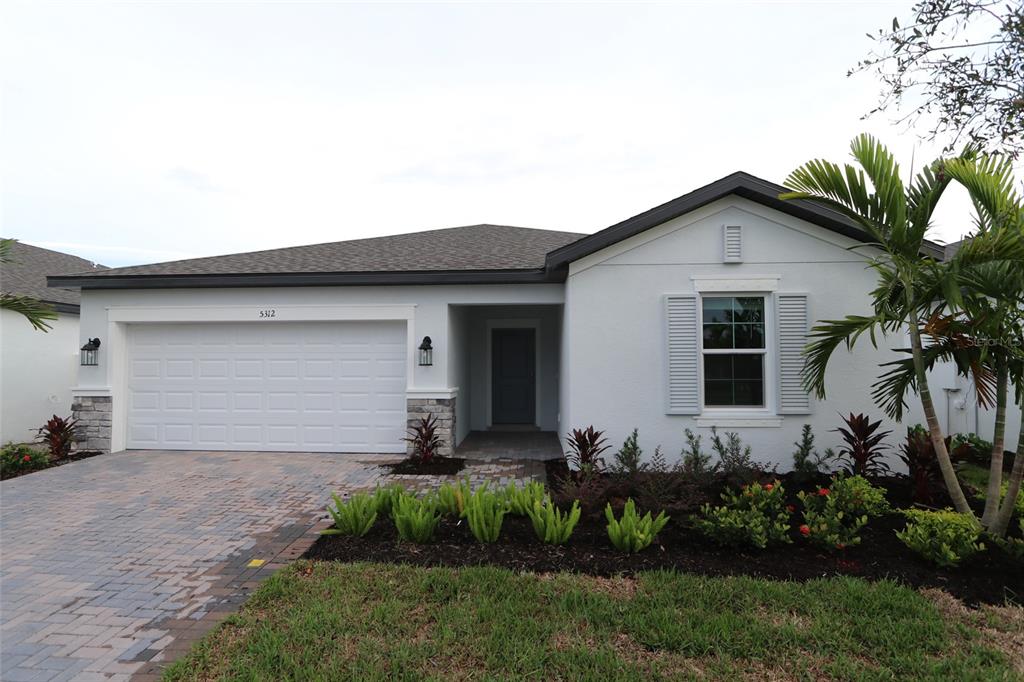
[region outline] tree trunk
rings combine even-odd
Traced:
[[[1006,534],[1014,509],[1016,499],[1020,492],[1024,473],[1024,426],[1022,426],[1014,459],[1014,464],[1008,479],[1008,489],[1002,505],[999,510],[994,523],[989,530],[990,534],[1001,537]]]
[[[917,380],[919,395],[940,470],[956,511],[969,515],[976,520],[961,487],[952,464],[941,427],[939,423],[930,392],[924,360],[916,302],[911,285],[905,282],[904,286],[908,309],[908,324],[910,335],[912,355]]]
[[[990,467],[986,490],[985,504],[981,520],[982,525],[988,528],[992,526],[999,512],[1003,462],[1005,443],[1005,427],[1006,419],[1008,370],[1005,364],[1001,362],[997,371],[996,402],[996,409]]]

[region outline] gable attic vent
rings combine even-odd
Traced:
[[[742,226],[738,225],[723,225],[723,263],[742,263]]]

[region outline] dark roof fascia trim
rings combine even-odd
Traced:
[[[80,315],[80,305],[61,302],[47,301],[41,301],[44,303],[52,307],[56,312],[60,313]]]
[[[584,238],[548,253],[546,263],[549,268],[562,266],[596,252],[732,194],[739,196],[787,214],[818,225],[831,231],[864,243],[872,243],[871,237],[840,214],[806,200],[782,200],[777,197],[785,188],[773,185],[744,173],[736,173]],[[944,248],[927,240],[922,248],[922,254],[941,260],[944,255]]]
[[[50,287],[80,287],[84,289],[139,289],[172,288],[327,286],[350,285],[484,284],[544,283],[564,281],[565,268],[550,270],[480,270],[421,272],[302,273],[228,274],[136,275],[108,276],[48,276],[47,281]]]

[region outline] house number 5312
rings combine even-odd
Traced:
[[[276,318],[276,309],[265,309],[259,311],[259,318]]]

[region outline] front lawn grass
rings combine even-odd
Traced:
[[[166,680],[486,679],[520,678],[598,680],[697,679],[1020,680],[1024,614],[1017,606],[969,612],[952,599],[933,599],[893,583],[834,578],[798,583],[736,578],[709,578],[670,572],[642,573],[637,579],[560,575],[517,574],[498,568],[431,569],[394,565],[299,561],[266,581],[237,615],[233,615],[166,671]]]

